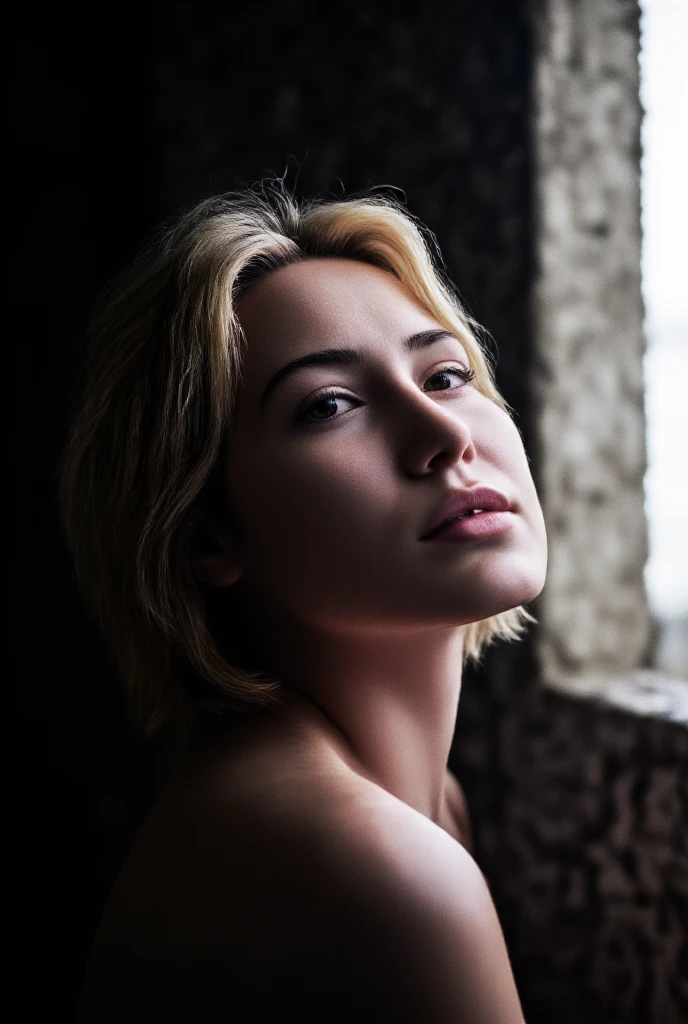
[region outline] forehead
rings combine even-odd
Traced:
[[[394,335],[438,325],[436,319],[419,304],[407,288],[389,272],[363,262],[337,258],[313,258],[275,270],[254,284],[238,303],[237,314],[247,340],[245,360],[251,367],[269,369],[283,356],[294,358],[320,348],[394,342]]]

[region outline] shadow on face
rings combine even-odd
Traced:
[[[313,629],[345,635],[390,633],[475,622],[533,599],[543,587],[546,567],[546,538],[542,514],[519,432],[507,413],[469,381],[470,357],[458,334],[450,332],[392,274],[366,263],[330,258],[307,260],[270,273],[251,286],[237,306],[246,341],[245,357],[226,463],[225,487],[236,525],[220,527],[217,557],[205,566],[207,582],[231,587],[241,582],[234,595],[240,603],[251,597],[274,615]],[[513,523],[506,533],[477,542],[421,541],[446,495],[481,486],[492,488],[507,496]]]

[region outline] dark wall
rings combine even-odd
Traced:
[[[23,1023],[69,1020],[88,945],[106,893],[149,796],[154,765],[147,747],[131,739],[109,658],[80,604],[59,530],[55,506],[54,467],[64,439],[83,331],[92,303],[105,282],[130,255],[151,221],[152,165],[148,40],[121,21],[109,25],[83,20],[63,5],[16,5],[8,41],[10,68],[6,201],[9,223],[10,283],[7,294],[11,328],[6,338],[9,463],[15,478],[5,492],[10,502],[9,673],[5,688],[11,707],[5,719],[6,792],[4,833],[10,962],[4,1011]]]
[[[481,3],[436,1],[428,3],[352,3],[343,8],[313,3],[272,4],[269,18],[259,4],[247,12],[210,16],[202,5],[179,6],[163,33],[155,76],[162,206],[167,210],[269,172],[282,173],[288,154],[300,164],[297,189],[301,194],[390,184],[404,190],[410,208],[435,231],[452,274],[475,315],[482,319],[503,345],[504,383],[520,399],[523,374],[511,371],[525,342],[525,313],[529,269],[528,246],[529,203],[527,107],[529,40],[520,3],[491,1]]]
[[[70,1020],[88,945],[116,871],[174,752],[169,742],[145,743],[131,735],[109,656],[79,602],[55,512],[55,466],[66,432],[83,331],[93,302],[106,280],[126,263],[155,222],[194,200],[286,170],[299,195],[391,185],[405,191],[409,207],[435,231],[450,271],[474,315],[494,334],[500,353],[498,380],[527,437],[529,239],[528,92],[529,38],[522,3],[508,0],[398,3],[266,3],[218,11],[209,3],[120,5],[108,16],[17,5],[11,35],[10,131],[12,180],[7,192],[13,223],[11,310],[8,437],[13,469],[11,620],[10,715],[7,720],[7,869],[12,949],[17,953],[8,1010],[23,1022]],[[478,792],[478,813],[496,810],[501,791]],[[487,726],[495,717],[483,702],[482,719]]]

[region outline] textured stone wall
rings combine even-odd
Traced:
[[[688,789],[684,775],[688,756],[688,730],[684,725],[558,694],[541,686],[526,648],[521,650],[517,664],[504,648],[494,650],[484,671],[466,674],[451,762],[466,788],[473,820],[477,859],[486,875],[503,925],[526,1020],[531,1024],[682,1024],[688,1019]]]
[[[643,403],[643,314],[640,287],[640,237],[638,53],[639,13],[636,0],[540,0],[534,6],[535,42],[533,104],[534,219],[536,264],[533,296],[534,396],[536,406],[538,483],[547,521],[550,550],[548,581],[540,603],[539,656],[545,678],[605,672],[621,674],[643,664],[650,638],[650,619],[642,578],[648,545],[643,500],[643,477],[646,463]]]
[[[532,128],[533,177],[532,398],[534,469],[546,517],[550,549],[548,582],[536,609],[540,622],[534,647],[494,648],[481,669],[466,674],[451,762],[465,786],[473,817],[477,859],[486,874],[502,921],[528,1024],[680,1024],[688,1019],[688,832],[688,794],[685,783],[688,730],[664,710],[653,717],[622,710],[592,697],[614,680],[614,691],[637,690],[649,642],[649,617],[642,579],[647,546],[643,506],[644,442],[639,193],[638,7],[628,0],[537,0],[532,6],[534,37]],[[543,680],[588,696],[584,701],[541,686]]]

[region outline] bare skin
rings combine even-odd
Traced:
[[[484,1024],[522,1024],[522,1015],[501,930],[484,878],[470,854],[470,828],[461,789],[446,768],[459,699],[466,625],[533,599],[543,586],[547,548],[542,515],[519,433],[507,414],[450,368],[468,366],[467,353],[458,338],[445,336],[410,351],[404,339],[441,326],[394,277],[365,263],[315,259],[273,272],[251,288],[238,307],[247,342],[244,369],[227,456],[226,477],[231,514],[214,522],[196,565],[206,584],[240,591],[269,663],[283,681],[281,703],[234,726],[191,752],[143,827],[113,893],[96,941],[84,991],[83,1021],[269,1020],[290,1010],[302,1019]],[[514,526],[490,541],[446,544],[420,540],[446,492],[481,485],[496,488],[509,497]],[[265,386],[285,363],[324,349],[357,349],[361,362],[308,367],[288,376],[262,401]],[[339,392],[334,402],[322,404],[325,389]]]
[[[108,904],[91,957],[82,1002],[81,1022],[246,1020],[268,1021],[290,1009],[304,1021],[451,1021],[458,1005],[465,1016],[473,999],[476,1013],[460,1019],[481,1021],[498,1006],[503,1021],[522,1021],[502,936],[483,877],[461,843],[466,839],[460,787],[453,776],[447,776],[446,799],[436,825],[362,775],[334,730],[305,707],[302,717],[272,713],[240,726],[187,756],[138,835]],[[455,964],[462,940],[475,958],[477,949],[499,969],[475,988],[475,963],[469,979],[459,977]],[[400,983],[428,952],[434,943],[433,957],[411,989]],[[477,916],[486,935],[476,947],[475,934],[466,942],[465,929]],[[436,914],[455,893],[454,916],[444,923]],[[445,1001],[440,987],[448,967],[455,990]],[[483,1007],[480,992],[489,979],[492,999]]]

